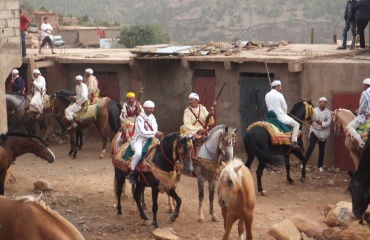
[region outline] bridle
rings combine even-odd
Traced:
[[[229,147],[235,147],[236,145],[236,136],[234,131],[226,132],[224,131],[226,130],[222,130],[219,135],[218,137],[217,146],[218,146],[217,151],[218,156],[219,154],[219,159],[226,156],[226,148]],[[208,148],[207,145],[207,141],[205,141],[205,148],[210,155],[212,155],[212,154]]]
[[[314,120],[313,106],[304,101],[303,103],[305,107],[305,114],[304,119],[303,121],[297,117],[292,114],[288,112],[288,115],[292,117],[299,122],[306,125],[310,125]]]

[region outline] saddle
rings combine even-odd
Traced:
[[[104,98],[99,98],[96,104],[89,104],[89,101],[86,101],[83,105],[81,109],[77,112],[74,113],[73,117],[75,122],[79,123],[80,124],[87,124],[91,122],[95,122],[98,113],[101,108],[105,106],[110,99],[111,98],[106,97]]]
[[[370,129],[370,122],[368,122],[362,125],[358,128],[356,130],[357,132],[361,137],[364,142],[366,142],[368,138],[368,133]],[[356,142],[357,144],[357,140],[355,139],[351,136],[351,138],[350,138],[352,142]],[[345,131],[346,137],[351,135],[346,131],[346,133]]]
[[[266,121],[257,121],[259,122],[252,123],[252,124],[248,126],[247,131],[256,126],[263,127],[268,133],[270,137],[271,143],[273,145],[290,145],[291,143],[291,136],[292,132],[284,132],[280,131],[278,127],[271,123]],[[301,134],[301,130],[298,134],[298,138]]]
[[[51,111],[52,109],[50,98],[50,96],[46,94],[44,94],[43,97],[42,101],[43,107],[43,111]],[[28,102],[30,102],[33,96],[31,95],[33,94],[27,94],[27,98]]]

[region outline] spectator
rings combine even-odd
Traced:
[[[370,0],[359,0],[356,5],[355,7],[356,11],[356,16],[355,16],[357,27],[357,35],[359,36],[360,42],[360,49],[363,50],[365,49],[365,35],[364,30],[368,24],[368,22],[370,19]]]
[[[355,7],[356,1],[354,0],[348,0],[346,6],[344,14],[344,18],[345,22],[343,30],[342,46],[341,46],[337,48],[339,50],[346,49],[347,38],[347,34],[350,29],[351,29],[352,37],[351,49],[354,49],[355,45],[356,31],[356,21],[355,17],[356,13]]]
[[[41,49],[48,43],[52,51],[52,54],[56,54],[56,52],[54,52],[54,47],[53,45],[51,32],[53,31],[53,27],[48,23],[48,17],[44,17],[44,22],[41,26],[41,31],[42,42],[39,49],[39,54],[41,54]]]
[[[26,55],[26,31],[28,27],[29,27],[32,22],[30,21],[28,17],[22,14],[22,10],[20,8],[20,23],[21,35],[22,53],[22,57],[25,57]]]

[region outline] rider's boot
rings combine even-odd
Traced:
[[[69,130],[72,130],[78,127],[78,124],[73,120],[69,121],[71,122],[71,126],[67,129]]]
[[[136,170],[131,170],[131,172],[129,176],[129,182],[132,184],[134,184],[136,180],[137,173]]]

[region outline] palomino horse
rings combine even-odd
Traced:
[[[116,119],[120,119],[119,118],[119,113],[115,113],[116,118],[114,116],[110,117],[109,116],[108,106],[110,102],[117,107],[116,112],[120,112],[119,103],[115,104],[116,102],[110,100],[100,108],[97,114],[95,121],[91,121],[87,123],[79,125],[78,129],[83,129],[89,127],[93,122],[98,130],[102,138],[103,144],[102,151],[99,158],[103,158],[106,151],[106,147],[107,139],[110,138],[112,139],[112,135],[111,131],[118,131],[118,127],[116,125]],[[65,110],[71,102],[67,98],[74,95],[74,93],[63,90],[56,92],[50,97],[54,100],[53,109],[53,113],[62,123],[66,130],[71,124],[70,122],[65,120]],[[69,152],[69,156],[73,154],[73,158],[76,158],[77,152],[76,141],[74,137],[75,135],[75,129],[67,131],[70,138],[70,144],[71,148]]]
[[[248,156],[246,165],[249,169],[255,157],[259,160],[257,171],[256,170],[257,176],[258,191],[264,196],[267,192],[263,190],[261,181],[264,168],[266,167],[279,165],[283,160],[274,156],[275,155],[283,155],[284,157],[287,174],[287,179],[290,184],[294,182],[290,175],[290,167],[289,154],[292,153],[302,161],[302,172],[301,181],[305,182],[306,164],[301,149],[291,149],[289,145],[272,145],[269,134],[265,128],[261,126],[253,126],[246,134],[244,138],[244,146]],[[289,114],[300,124],[300,130],[302,127],[302,123],[307,124],[311,124],[313,121],[313,106],[310,99],[310,101],[301,101],[295,104]],[[302,147],[302,140],[300,136],[298,139],[298,144]]]
[[[54,162],[55,158],[54,154],[49,148],[47,144],[44,140],[39,137],[18,133],[8,133],[0,135],[0,195],[4,195],[4,184],[7,170],[11,164],[17,157],[22,155],[26,153],[32,153],[41,158],[48,161],[50,163]]]
[[[233,223],[239,219],[238,227],[238,231],[240,239],[243,239],[244,231],[244,226],[246,230],[246,240],[253,240],[252,230],[253,214],[256,199],[253,180],[252,176],[248,168],[244,166],[242,161],[236,158],[231,160],[226,164],[223,162],[224,169],[220,173],[218,189],[219,204],[221,208],[224,221],[225,234],[222,239],[224,240],[228,240]]]
[[[37,135],[45,138],[46,128],[49,123],[51,117],[53,116],[51,112],[51,108],[47,109],[47,107],[41,115],[36,121],[34,112],[26,112],[29,107],[29,100],[25,96],[14,93],[7,93],[6,96],[7,111],[8,127],[9,131],[15,131],[15,130],[19,131],[20,126],[24,125],[26,128],[28,134]],[[37,122],[40,128],[37,134],[36,132],[36,124]],[[62,126],[61,122],[57,121]]]
[[[198,196],[199,200],[198,213],[198,222],[204,222],[204,216],[202,210],[202,205],[204,198],[204,182],[208,180],[209,188],[209,213],[212,217],[212,221],[217,222],[218,218],[213,209],[214,194],[216,182],[219,175],[221,165],[220,160],[227,161],[233,158],[233,149],[236,143],[236,134],[237,129],[229,129],[229,127],[224,125],[219,125],[210,130],[208,137],[199,150],[196,158],[192,160],[192,165],[188,166],[185,160],[184,168],[179,168],[182,173],[188,176],[196,177],[198,184]],[[171,212],[172,206],[171,201],[169,201]]]
[[[155,176],[156,174],[165,173],[176,173],[175,165],[178,158],[177,153],[179,148],[183,149],[185,155],[187,152],[187,138],[180,139],[180,136],[178,132],[174,132],[164,137],[161,142],[156,148],[152,162],[156,169],[152,171],[139,172],[138,180],[135,187],[134,194],[134,198],[138,208],[141,218],[147,226],[149,224],[149,220],[145,214],[141,205],[140,198],[146,186],[147,187],[151,187],[152,191],[152,205],[153,219],[152,223],[155,228],[158,228],[157,219],[158,202],[157,201],[159,191],[161,187],[161,183]],[[121,200],[122,189],[125,181],[130,172],[130,167],[125,170],[115,167],[115,191],[117,199],[117,214],[122,215]],[[173,186],[163,190],[168,193],[168,195],[175,199],[176,203],[175,211],[171,217],[171,221],[175,221],[179,214],[181,203],[181,199],[177,194]]]
[[[355,118],[354,114],[350,111],[346,109],[342,109],[341,108],[334,110],[334,111],[332,115],[334,130],[334,134],[338,136],[339,135],[343,132],[347,133],[347,129],[346,128],[349,123]],[[348,150],[349,150],[350,154],[355,166],[355,171],[358,168],[361,151],[361,147],[359,146],[358,142],[354,140],[354,141],[351,140],[351,136],[348,134],[345,139],[345,145]]]
[[[358,166],[357,171],[354,173],[350,171],[348,172],[351,179],[347,190],[351,193],[352,201],[352,211],[354,215],[357,219],[363,219],[365,211],[366,211],[370,202],[370,160],[369,162],[370,154],[370,135],[369,135],[362,152]]]
[[[41,240],[59,239],[72,240],[83,240],[84,238],[80,232],[67,220],[47,206],[46,206],[44,202],[29,196],[18,198],[18,200],[13,200],[0,196],[0,210],[1,214],[0,219],[0,239],[13,240],[32,240],[36,239]]]

